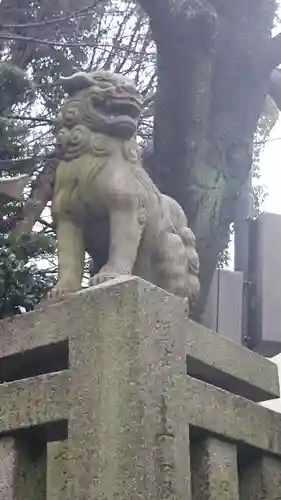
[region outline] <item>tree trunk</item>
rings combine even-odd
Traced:
[[[154,153],[150,168],[150,174],[163,191],[177,199],[187,214],[190,226],[196,235],[201,268],[200,274],[201,288],[200,298],[194,312],[194,318],[199,320],[204,310],[208,291],[220,252],[227,246],[230,223],[235,220],[236,204],[251,169],[253,137],[267,92],[268,81],[271,69],[265,62],[270,43],[275,6],[274,0],[186,0],[138,0],[149,16],[153,35],[158,51],[158,86],[155,107]]]

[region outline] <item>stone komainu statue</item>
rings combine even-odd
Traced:
[[[52,212],[57,234],[59,269],[59,280],[51,295],[59,297],[79,289],[81,285],[86,250],[93,260],[96,273],[91,280],[91,285],[121,275],[137,275],[176,295],[195,301],[199,291],[198,271],[199,265],[193,232],[187,227],[187,220],[183,211],[176,201],[160,193],[142,166],[140,149],[136,140],[137,123],[142,107],[141,97],[132,81],[120,75],[107,72],[95,72],[90,74],[78,73],[60,80],[69,97],[66,101],[57,119],[56,154],[59,162],[55,172],[52,201]]]

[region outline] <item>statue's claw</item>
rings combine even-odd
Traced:
[[[60,301],[65,298],[69,295],[76,292],[81,288],[77,287],[71,286],[67,284],[58,282],[57,285],[50,290],[47,297],[48,300],[54,302]]]
[[[119,272],[113,272],[105,270],[101,270],[101,271],[92,277],[91,277],[89,282],[89,286],[95,286],[110,280],[120,278],[118,279],[130,276],[130,274],[129,273]]]

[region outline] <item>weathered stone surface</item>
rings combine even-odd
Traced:
[[[77,294],[68,300],[54,305],[45,305],[40,309],[23,315],[17,316],[0,321],[0,359],[9,356],[29,350],[35,349],[64,340],[68,339],[68,327],[72,322],[76,320],[75,313],[80,306],[84,298]]]
[[[0,440],[0,500],[45,500],[46,485],[45,484],[46,470],[45,451],[43,446],[33,441],[27,441],[24,439],[16,439],[12,437],[2,437]]]
[[[208,437],[195,445],[192,454],[192,500],[239,500],[238,474],[237,469],[237,450],[235,445],[220,440],[212,437]]]
[[[67,493],[67,455],[67,441],[57,441],[55,442],[49,442],[47,445],[47,485],[46,492],[47,490],[46,500],[68,500],[66,495]]]
[[[276,365],[269,360],[217,334],[194,322],[190,322],[187,329],[186,345],[187,359],[187,370],[188,374],[206,381],[214,385],[225,389],[254,401],[261,401],[264,399],[270,399],[278,397],[280,393],[279,388],[278,371]],[[265,396],[266,393],[269,397]]]
[[[11,441],[10,463],[29,471],[36,464],[42,464],[35,469],[43,496],[34,500],[70,500],[109,499],[122,500],[194,500],[191,494],[192,479],[194,496],[201,500],[197,493],[203,484],[205,499],[237,500],[237,479],[233,466],[236,461],[235,441],[241,458],[241,448],[256,450],[255,456],[269,455],[271,462],[263,461],[258,477],[267,487],[268,496],[257,500],[278,500],[271,484],[278,485],[281,455],[281,416],[251,401],[186,374],[203,367],[198,377],[229,388],[237,381],[236,392],[273,391],[269,375],[275,376],[270,362],[199,327],[189,321],[185,302],[140,279],[130,278],[105,283],[77,294],[63,302],[9,322],[4,322],[12,333],[10,342],[4,325],[0,346],[6,338],[8,346],[0,358],[1,375],[10,377],[10,382],[0,383],[0,434],[19,430],[23,440]],[[28,354],[42,360],[42,353],[55,356],[62,353],[67,367],[60,371],[25,378],[27,366],[20,372],[21,380],[14,381],[6,369],[11,362],[15,365]],[[27,492],[10,500],[33,500],[34,484],[29,480],[22,483],[21,492]],[[66,439],[66,421],[68,421],[68,442],[48,443],[44,452],[42,442]],[[239,373],[235,366],[240,355],[248,367]],[[17,341],[15,325],[22,323],[21,331],[26,340]],[[222,463],[221,475],[226,477],[225,489],[215,470]],[[261,363],[268,381],[263,381],[256,363]],[[47,459],[47,487],[42,480],[42,471],[46,474],[46,453]],[[34,451],[30,446],[36,437],[40,442]],[[229,364],[218,359],[225,351]],[[195,484],[194,479],[197,469],[202,472]],[[53,421],[56,431],[50,434],[49,427]],[[203,436],[205,444],[198,448],[198,443]],[[44,363],[43,369],[54,366]],[[253,373],[257,373],[257,383],[253,378]]]
[[[190,445],[189,436],[189,425],[184,428],[181,428],[176,435],[170,435],[166,434],[158,435],[156,439],[156,451],[155,458],[157,495],[156,499],[180,499],[191,500],[191,470],[189,449]]]
[[[45,375],[18,381],[8,383],[0,384],[0,433],[61,420],[68,418],[68,396],[69,374],[67,370],[65,372]]]
[[[18,443],[19,451],[19,465],[17,478],[18,482],[17,487],[17,493],[14,500],[46,500],[46,449],[45,445],[33,439],[27,439]]]
[[[90,300],[90,295],[85,295],[84,310],[84,321],[76,331],[72,330],[69,349],[71,372],[68,445],[69,449],[68,471],[69,475],[68,497],[80,500],[87,498],[150,499],[162,498],[161,493],[167,486],[166,469],[157,466],[162,445],[168,440],[164,416],[165,412],[163,395],[168,387],[175,382],[175,377],[185,374],[185,355],[184,348],[185,332],[182,327],[186,314],[182,301],[162,292],[144,281],[131,280],[124,284],[99,287],[94,291],[95,301]],[[181,500],[188,497],[189,485],[188,428],[184,427],[177,432],[172,454],[165,458],[170,473],[168,482],[171,495],[166,497]],[[171,447],[164,444],[165,450]]]
[[[172,434],[176,433],[179,426],[191,425],[198,429],[219,435],[224,437],[224,439],[237,441],[281,456],[281,415],[271,411],[255,403],[217,388],[188,376],[176,380],[175,386],[171,387],[165,398],[167,432]]]
[[[281,396],[278,398],[260,402],[260,404],[274,411],[281,413]],[[276,364],[278,372],[279,378],[279,385],[281,385],[281,353],[276,356],[272,358],[269,359]]]
[[[256,401],[279,397],[279,389],[277,368],[274,363],[238,345],[234,344],[221,336],[195,323],[188,321],[187,315],[181,315],[181,322],[180,335],[185,337],[185,349],[187,356],[187,373],[230,391]],[[113,280],[98,287],[88,289],[75,294],[58,304],[52,305],[43,305],[41,310],[25,315],[0,322],[0,379],[3,358],[28,351],[29,355],[28,364],[32,364],[34,358],[38,358],[38,350],[41,349],[44,356],[43,348],[49,347],[46,357],[53,357],[57,349],[55,342],[66,342],[74,330],[83,330],[85,315],[90,315],[91,321],[95,321],[95,307],[96,296],[101,290],[110,291],[116,290],[119,294],[133,283],[137,286],[137,282],[144,290],[148,283],[137,278],[127,278],[118,280]],[[161,303],[169,301],[177,308],[185,310],[184,302],[156,287],[154,294],[158,296],[158,306],[161,311]],[[24,361],[22,354],[14,363],[17,366]],[[37,349],[33,356],[31,351]]]
[[[241,474],[240,496],[240,500],[281,500],[281,457],[280,459],[268,456],[262,457],[257,456],[256,458],[252,457],[252,460],[247,463],[245,463]]]
[[[17,463],[17,451],[14,438],[0,438],[0,500],[15,500],[15,482],[17,470],[16,471]]]

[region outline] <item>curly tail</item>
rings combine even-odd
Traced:
[[[196,249],[196,243],[195,236],[188,226],[188,222],[184,212],[179,204],[174,199],[162,194],[161,196],[163,204],[166,209],[166,215],[169,217],[171,226],[171,232],[178,235],[180,237],[185,248],[187,260],[186,269],[186,288],[187,292],[186,294],[192,304],[197,301],[200,290],[200,284],[198,276],[200,267],[198,255]]]
[[[187,255],[187,282],[188,296],[191,304],[197,301],[200,290],[200,283],[198,277],[200,267],[199,258],[196,250],[196,246],[195,237],[193,233],[190,228],[185,227],[180,230],[180,235],[185,246]]]

